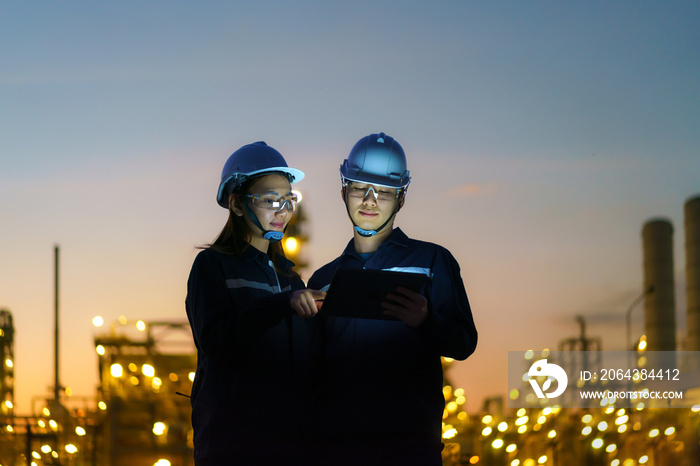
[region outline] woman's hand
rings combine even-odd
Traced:
[[[290,304],[296,315],[302,318],[308,318],[317,314],[323,303],[326,293],[321,291],[308,289],[294,291],[291,295]]]

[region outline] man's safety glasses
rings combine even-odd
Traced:
[[[283,210],[286,206],[289,212],[295,212],[298,202],[298,197],[294,194],[282,197],[280,197],[276,194],[268,193],[270,194],[249,194],[245,196],[250,198],[253,205],[259,208],[278,212]]]
[[[353,182],[347,182],[346,185],[347,192],[350,197],[361,198],[365,198],[371,191],[375,200],[379,200],[388,201],[397,198],[399,191],[398,189],[394,189],[383,187],[374,188],[374,186],[365,184],[356,184]]]

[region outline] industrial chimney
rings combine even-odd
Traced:
[[[687,200],[684,207],[685,229],[686,273],[687,325],[687,351],[700,351],[700,194],[692,197]]]
[[[653,293],[647,293],[644,300],[645,320],[645,328],[648,351],[676,351],[675,295],[674,284],[673,243],[673,228],[671,222],[665,219],[653,219],[644,224],[642,231],[644,262],[644,290],[653,287]]]

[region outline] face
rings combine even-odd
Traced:
[[[245,202],[252,210],[265,230],[282,232],[292,217],[290,203],[277,204],[280,199],[291,201],[293,196],[288,179],[282,175],[274,174],[259,177],[249,189],[248,194],[256,197],[254,198],[242,196],[239,202],[234,202],[232,208],[236,215],[245,216],[246,222],[256,238],[262,238],[262,233],[245,212],[240,203]]]
[[[364,183],[356,182],[349,182],[346,188],[347,195],[346,195],[348,210],[352,219],[356,225],[363,229],[372,230],[378,228],[390,218],[395,211],[399,201],[396,196],[397,192],[397,188],[392,188]]]

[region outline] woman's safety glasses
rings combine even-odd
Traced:
[[[347,192],[349,196],[357,198],[365,198],[371,191],[375,200],[382,200],[387,201],[395,199],[398,195],[398,190],[384,187],[376,187],[366,184],[357,184],[353,182],[347,182],[346,185]]]
[[[298,197],[294,194],[282,197],[278,197],[278,194],[274,193],[268,193],[266,194],[249,194],[245,196],[250,198],[253,205],[259,208],[279,212],[283,210],[286,206],[289,212],[295,212],[298,202]]]

